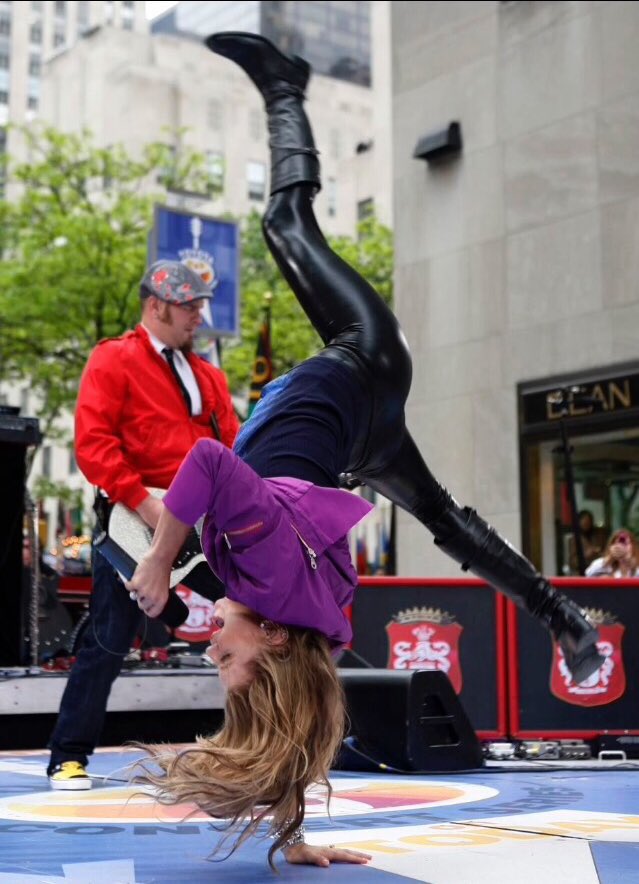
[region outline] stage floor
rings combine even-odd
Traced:
[[[537,764],[511,768],[496,766],[470,773],[402,776],[335,773],[330,820],[320,795],[309,795],[307,840],[319,843],[341,843],[373,854],[369,866],[332,866],[328,869],[287,865],[279,855],[278,862],[282,881],[382,884],[416,881],[432,884],[596,884],[635,884],[639,879],[639,764],[630,762],[598,769]],[[223,863],[206,861],[217,837],[204,817],[181,823],[172,809],[158,807],[126,784],[126,765],[139,755],[129,750],[99,750],[90,766],[95,788],[83,793],[51,792],[45,779],[44,752],[0,752],[0,884],[157,884],[203,884],[215,881],[243,884],[278,881],[266,863],[267,841],[254,839]]]

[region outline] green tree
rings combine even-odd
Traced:
[[[187,148],[179,150],[160,142],[147,145],[138,159],[133,159],[121,145],[96,148],[89,133],[65,134],[48,127],[19,129],[27,144],[29,161],[9,164],[6,180],[18,184],[19,196],[1,205],[0,320],[0,379],[25,379],[43,403],[40,412],[45,430],[51,433],[55,418],[73,406],[81,371],[93,346],[102,338],[118,335],[135,323],[139,311],[138,284],[145,265],[154,204],[165,200],[167,188],[186,189],[210,195],[214,186],[205,171],[204,156]]]
[[[241,288],[241,337],[226,344],[223,353],[223,363],[232,391],[237,392],[246,389],[250,381],[255,353],[257,336],[264,308],[264,293],[271,292],[271,331],[274,371],[274,376],[280,375],[319,349],[321,342],[280,273],[265,244],[262,234],[260,216],[254,211],[244,221],[242,235]],[[393,282],[393,245],[391,232],[372,215],[359,224],[357,240],[347,237],[329,238],[329,243],[342,258],[366,278],[388,304],[392,304]]]
[[[0,379],[25,379],[42,403],[39,414],[46,434],[54,435],[56,417],[73,408],[80,374],[92,348],[104,337],[117,336],[136,323],[139,313],[138,283],[146,260],[154,204],[165,200],[167,188],[211,194],[217,183],[207,175],[203,156],[188,149],[175,150],[164,142],[147,145],[138,159],[133,159],[120,144],[106,149],[95,147],[89,132],[74,136],[45,127],[20,130],[28,147],[29,162],[8,164],[7,178],[21,188],[17,198],[0,204]],[[242,221],[241,291],[241,337],[225,344],[224,364],[233,392],[245,391],[249,383],[266,291],[272,292],[272,338],[275,376],[317,351],[321,343],[273,261],[263,239],[259,216],[255,211]],[[350,264],[360,271],[388,302],[392,301],[392,234],[372,216],[361,223],[357,239],[342,237],[331,240],[331,245]]]

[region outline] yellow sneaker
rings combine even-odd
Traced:
[[[55,767],[49,774],[49,782],[52,789],[57,790],[86,790],[91,789],[92,785],[91,780],[87,773],[84,765],[77,761],[66,761]]]

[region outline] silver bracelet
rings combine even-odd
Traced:
[[[280,849],[282,850],[305,842],[305,827],[303,824],[298,827],[288,839],[280,845]],[[281,830],[271,835],[272,838],[276,839],[281,835]]]

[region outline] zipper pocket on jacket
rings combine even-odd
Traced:
[[[312,569],[315,570],[317,569],[317,555],[313,549],[308,545],[295,526],[291,522],[291,526],[301,542],[305,548],[309,557],[310,564]]]
[[[263,521],[259,521],[248,526],[244,528],[231,531],[227,532],[223,532],[224,539],[229,549],[232,549],[230,540],[228,535],[235,536],[242,535],[260,528],[264,525]]]

